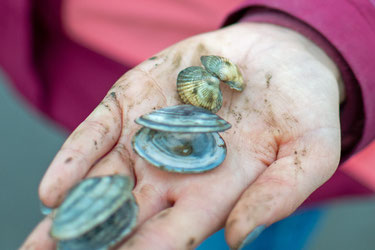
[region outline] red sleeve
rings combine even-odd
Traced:
[[[294,29],[312,40],[327,52],[340,68],[346,86],[346,102],[342,105],[341,116],[343,155],[345,156],[357,152],[371,142],[375,136],[375,85],[371,79],[375,79],[375,53],[373,47],[375,43],[375,1],[363,0],[354,1],[346,0],[341,1],[329,0],[282,1],[272,0],[248,0],[226,20],[225,25],[240,21],[268,22]]]
[[[42,90],[40,85],[38,76],[35,72],[33,64],[32,43],[33,42],[31,34],[32,25],[31,20],[32,13],[31,11],[32,7],[30,1],[22,0],[19,1],[3,0],[0,4],[0,66],[2,70],[7,73],[7,76],[11,78],[14,83],[27,83],[29,84],[20,85],[16,84],[16,88],[24,93],[25,98],[36,107],[42,109],[42,100],[41,96]]]

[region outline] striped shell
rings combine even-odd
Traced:
[[[203,108],[190,105],[179,105],[164,108],[144,115],[136,119],[136,123],[144,126],[134,136],[132,140],[132,147],[135,152],[149,163],[165,171],[183,173],[200,173],[213,169],[222,163],[226,156],[226,146],[224,141],[217,132],[225,131],[231,127],[230,124],[215,114]]]
[[[193,66],[194,67],[189,67],[183,70],[178,74],[177,81],[177,91],[183,102],[196,106],[200,107],[205,108],[215,113],[221,108],[222,104],[222,94],[219,86],[221,81],[216,77],[212,75],[202,68],[201,67]]]
[[[135,120],[136,123],[148,128],[155,130],[169,132],[184,132],[191,133],[214,132],[221,132],[227,130],[232,126],[229,123],[217,115],[203,108],[198,107],[190,105],[178,105],[163,108],[152,112],[148,114],[143,115]]]
[[[135,225],[138,211],[138,207],[131,192],[133,184],[128,177],[117,175],[84,179],[70,191],[68,195],[59,208],[56,209],[51,231],[51,236],[58,241],[58,249],[106,249],[120,241],[124,237],[129,234]]]
[[[228,59],[220,56],[201,56],[201,61],[206,70],[211,74],[216,76],[222,81],[230,86],[230,88],[234,89],[238,91],[242,91],[244,87],[244,83],[242,75],[237,66]]]
[[[151,164],[161,169],[169,172],[188,173],[200,173],[208,171],[218,166],[226,157],[226,147],[224,142],[218,133],[178,133],[158,131],[147,128],[144,127],[137,132],[132,142],[133,149],[144,159]]]

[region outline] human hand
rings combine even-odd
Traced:
[[[128,72],[118,80],[92,114],[71,134],[54,159],[42,180],[39,191],[42,202],[51,207],[57,207],[69,189],[83,178],[102,175],[123,174],[133,178],[136,184],[133,192],[140,208],[136,231],[127,241],[120,245],[119,249],[177,249],[194,248],[206,238],[225,225],[228,244],[234,248],[239,247],[249,232],[260,225],[269,225],[289,215],[316,189],[326,181],[336,170],[340,155],[339,95],[339,72],[331,60],[311,42],[293,31],[272,25],[262,24],[240,23],[227,28],[193,37],[171,46]],[[131,138],[140,127],[133,121],[138,117],[153,110],[182,103],[176,91],[176,76],[185,67],[200,65],[199,57],[203,55],[218,55],[226,57],[238,65],[243,74],[246,87],[242,93],[236,92],[223,85],[223,106],[218,114],[232,124],[232,128],[221,134],[226,143],[228,152],[224,163],[212,171],[199,174],[181,174],[165,172],[149,164],[131,150]],[[37,226],[24,244],[23,249],[53,249],[55,242],[47,235],[52,221],[48,217]]]

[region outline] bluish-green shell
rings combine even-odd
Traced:
[[[142,116],[138,118],[135,122],[141,125],[151,129],[169,132],[188,132],[192,133],[209,132],[221,132],[228,129],[232,126],[223,119],[215,114],[203,108],[198,107],[190,105],[177,105],[179,106],[174,106],[163,108]]]
[[[218,133],[214,132],[208,133],[182,133],[158,131],[143,127],[132,139],[132,146],[136,153],[151,164],[165,171],[183,173],[199,173],[208,171],[213,169],[222,163],[226,156],[226,148],[225,143]]]
[[[51,236],[59,241],[58,244],[59,249],[105,249],[114,244],[130,233],[136,223],[136,219],[138,211],[138,207],[132,194],[131,191],[133,185],[129,178],[121,175],[108,176],[85,179],[72,189],[60,207],[56,209],[51,231]]]

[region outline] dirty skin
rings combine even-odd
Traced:
[[[72,162],[73,158],[71,157],[69,157],[65,159],[64,163],[67,164],[71,162]]]

